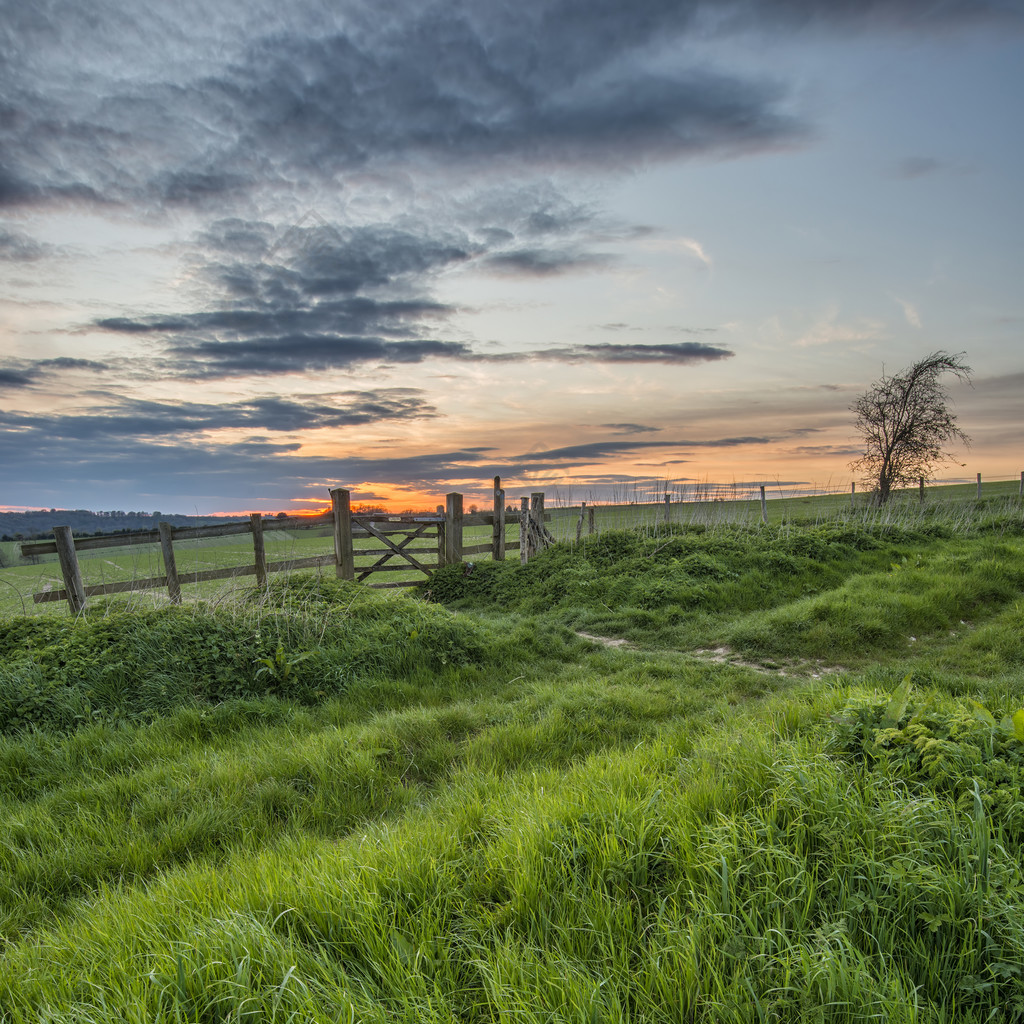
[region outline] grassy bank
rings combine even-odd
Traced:
[[[605,534],[547,552],[529,565],[484,563],[435,575],[427,601],[299,576],[218,604],[138,610],[98,602],[85,616],[0,619],[0,938],[0,1021],[659,1021],[975,1021],[1024,1019],[1024,849],[1023,539],[1019,516],[985,505],[958,520],[692,525]]]

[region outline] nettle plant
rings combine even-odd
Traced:
[[[831,720],[830,750],[852,757],[870,770],[882,772],[952,798],[965,811],[974,812],[978,800],[995,821],[1024,840],[1024,708],[998,718],[977,700],[952,704],[933,698],[918,705],[914,700],[912,677],[908,674],[890,696],[871,695],[851,698],[842,713]]]

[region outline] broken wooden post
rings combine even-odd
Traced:
[[[531,556],[531,540],[529,499],[522,496],[520,506],[520,558],[521,564],[526,564]]]
[[[590,506],[588,509],[588,533],[593,535],[596,531],[596,519],[594,506]]]
[[[453,492],[446,495],[445,550],[445,558],[446,564],[456,564],[462,562],[463,536],[463,494]]]
[[[492,545],[492,560],[505,560],[505,492],[500,485],[500,476],[494,476],[493,506]]]
[[[536,530],[537,550],[556,542],[555,538],[546,525],[545,496],[543,492],[537,492],[531,496],[535,513],[533,517]]]
[[[162,554],[165,570],[167,588],[169,597],[172,604],[181,604],[182,599],[179,580],[177,572],[173,547],[173,527],[168,522],[159,522],[158,527]]]
[[[579,543],[581,539],[584,518],[587,506],[587,502],[583,501],[580,507],[580,512],[577,524],[576,533],[576,542]]]
[[[533,492],[531,496],[529,524],[532,545],[531,556],[536,554],[544,547],[544,492]]]
[[[977,473],[977,498],[980,500],[982,496],[982,477],[981,473]]]
[[[350,492],[346,489],[336,488],[331,490],[336,570],[337,579],[354,580],[355,574],[351,514]]]
[[[766,500],[765,487],[764,485],[760,485],[760,501],[762,522],[767,526],[768,518]]]
[[[925,499],[925,479],[922,475],[919,479],[919,500],[923,503]]]
[[[267,566],[261,513],[251,513],[250,518],[253,541],[255,566],[257,585],[264,588],[267,583]]]
[[[851,482],[851,489],[850,493],[851,501],[851,509],[855,508],[855,482]]]
[[[75,548],[71,526],[53,527],[53,533],[70,611],[76,615],[84,609],[86,601],[85,589]]]

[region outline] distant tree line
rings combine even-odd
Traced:
[[[240,517],[193,516],[166,514],[161,512],[107,511],[41,509],[33,511],[0,513],[0,542],[25,541],[51,538],[54,526],[70,526],[77,537],[155,529],[159,521],[165,521],[175,526],[193,526],[226,522]]]

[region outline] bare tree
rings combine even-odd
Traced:
[[[890,376],[884,375],[850,407],[857,416],[856,427],[864,441],[864,454],[850,465],[852,470],[862,472],[874,487],[875,500],[880,504],[888,500],[893,488],[929,474],[934,465],[953,459],[946,447],[955,440],[969,446],[971,439],[957,426],[956,417],[950,410],[948,394],[940,379],[946,373],[951,373],[961,381],[970,382],[972,370],[963,361],[964,353],[950,354],[941,350],[932,353],[900,373]]]

